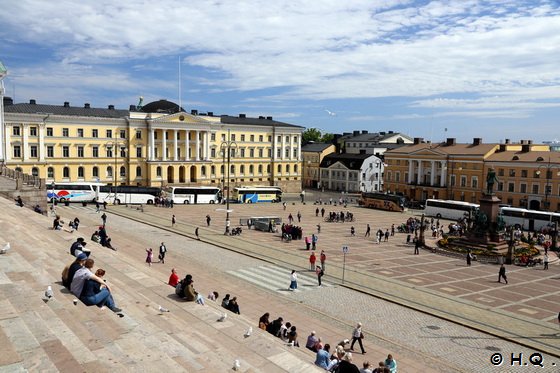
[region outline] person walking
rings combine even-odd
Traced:
[[[542,269],[547,270],[548,270],[549,262],[549,258],[547,253],[545,253],[544,256],[543,260],[544,268]]]
[[[322,270],[321,266],[317,266],[315,270],[317,277],[318,282],[318,286],[321,287],[322,285],[322,277],[324,274],[323,270]]]
[[[324,271],[325,269],[326,255],[324,251],[325,250],[321,250],[320,257],[320,261],[322,270]]]
[[[499,272],[498,282],[501,283],[501,282],[502,277],[507,285],[508,283],[508,282],[506,274],[506,268],[505,268],[503,263],[500,267]]]
[[[211,218],[210,215],[206,215],[206,220],[208,228],[209,227],[211,222]]]
[[[419,255],[420,240],[416,240],[414,244],[414,255]]]
[[[148,248],[150,249],[146,249],[147,255],[146,259],[146,263],[151,267],[151,266],[153,259],[153,252],[152,248]]]
[[[362,324],[358,323],[352,334],[352,340],[350,348],[350,350],[354,350],[353,348],[356,341],[357,341],[361,349],[362,354],[365,354],[366,352],[363,347],[362,339],[364,338],[362,331]]]
[[[370,237],[371,229],[370,224],[367,224],[366,232],[364,237]]]
[[[297,215],[298,223],[302,222],[301,221],[301,219],[302,215],[300,211],[298,211]]]
[[[103,227],[105,227],[107,218],[107,216],[104,212],[101,217],[103,225]]]
[[[316,257],[314,252],[311,252],[311,254],[309,258],[310,268],[311,271],[314,271],[315,269]]]
[[[321,208],[321,217],[324,218],[325,213],[325,209],[323,208]]]
[[[176,219],[175,215],[172,215],[171,224],[172,222],[172,227],[174,227],[176,223]]]
[[[100,205],[98,200],[96,199],[95,203],[96,209],[96,213],[99,213],[100,211]]]
[[[467,252],[466,259],[467,266],[471,266],[472,255],[471,254],[470,250]]]
[[[316,217],[318,217],[319,213],[320,212],[318,206],[315,211]]]
[[[298,286],[297,281],[297,274],[295,270],[292,270],[290,279],[290,283],[289,290],[292,291],[296,290]]]
[[[164,261],[167,250],[166,246],[165,246],[164,242],[161,242],[161,244],[159,248],[159,259],[158,264],[160,261],[163,265],[164,263]]]
[[[199,227],[196,227],[195,231],[195,235],[198,241],[199,239],[200,241],[199,234]]]

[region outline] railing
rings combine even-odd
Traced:
[[[4,176],[11,179],[16,180],[17,184],[16,189],[20,189],[20,185],[23,184],[39,188],[45,187],[44,179],[37,176],[26,174],[20,171],[8,168],[5,164],[0,164],[0,175]]]

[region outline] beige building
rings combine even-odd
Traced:
[[[5,121],[2,141],[4,148],[3,160],[8,167],[45,178],[47,182],[100,181],[108,184],[161,186],[179,184],[223,186],[226,176],[227,150],[230,150],[230,186],[245,185],[278,185],[288,192],[299,192],[301,188],[301,138],[304,127],[276,121],[271,117],[250,118],[243,114],[215,116],[211,113],[186,112],[176,104],[165,100],[156,101],[141,107],[130,106],[130,110],[120,110],[111,105],[106,108],[93,108],[87,103],[82,107],[71,106],[67,101],[62,106],[37,104],[34,99],[26,103],[15,104],[8,98],[4,98]]]
[[[475,138],[471,144],[460,144],[450,137],[446,142],[435,144],[424,142],[420,138],[416,138],[413,144],[385,152],[385,190],[405,195],[412,200],[423,201],[429,198],[451,199],[477,203],[486,189],[486,176],[490,168],[494,168],[499,181],[493,192],[505,203],[517,207],[545,210],[560,210],[560,154],[549,151],[549,145],[534,144],[529,140],[523,140],[519,143],[512,143],[508,140],[503,144],[484,144],[480,138]]]
[[[336,148],[334,144],[318,143],[310,143],[302,146],[303,168],[303,188],[318,188],[320,185],[320,164],[325,156],[334,153]]]

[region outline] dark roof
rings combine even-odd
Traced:
[[[399,137],[412,141],[410,137],[401,133],[396,132],[388,133],[382,132],[384,133],[372,133],[362,134],[354,136],[344,137],[346,142],[373,142],[378,143],[392,137],[398,136]]]
[[[344,164],[347,168],[355,170],[359,170],[366,159],[375,155],[370,154],[352,154],[345,153],[341,154],[330,154],[325,156],[322,161],[320,165],[321,168],[325,168],[329,167],[337,162]]]
[[[239,117],[232,116],[226,115],[221,115],[220,120],[221,118],[221,123],[227,124],[242,125],[246,125],[273,126],[289,127],[298,128],[304,128],[304,127],[296,125],[286,123],[273,120],[272,117],[261,117],[257,118]]]
[[[72,107],[72,106],[39,104],[29,103],[18,103],[14,104],[5,105],[4,108],[5,113],[39,114],[46,114],[70,116],[91,117],[119,118],[128,117],[130,112],[127,110],[100,108]]]
[[[143,106],[140,110],[141,112],[150,113],[163,113],[172,114],[183,111],[185,110],[175,103],[167,100],[162,99],[160,100],[151,102]]]
[[[331,143],[316,143],[312,142],[304,145],[301,150],[303,152],[321,152],[331,146],[335,145]]]

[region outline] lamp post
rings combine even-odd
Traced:
[[[220,146],[224,161],[224,163],[226,159],[225,155],[227,151],[227,168],[226,172],[227,176],[226,202],[226,223],[225,230],[224,234],[228,234],[230,226],[230,215],[229,217],[230,211],[229,207],[230,197],[230,171],[231,155],[232,149],[234,152],[237,148],[237,144],[233,141],[231,141],[231,136],[229,128],[228,131],[227,140],[222,142]]]
[[[9,74],[7,70],[0,60],[0,134],[4,134],[4,96],[5,92],[3,79]],[[7,151],[4,145],[3,139],[0,143],[0,160],[3,164],[6,158],[6,153]]]
[[[541,174],[541,170],[546,170],[546,175],[545,196],[544,207],[546,211],[550,211],[548,198],[551,193],[551,187],[550,183],[552,178],[552,170],[555,169],[557,170],[556,175],[560,177],[560,166],[550,163],[550,156],[546,165],[540,165],[536,172],[537,176]]]
[[[117,193],[118,185],[117,181],[118,165],[118,151],[121,150],[127,151],[125,148],[127,143],[126,139],[120,139],[121,141],[117,138],[117,134],[115,131],[115,139],[108,141],[106,145],[108,148],[113,150],[114,160],[113,180],[114,190],[114,199],[113,203],[117,205]]]

